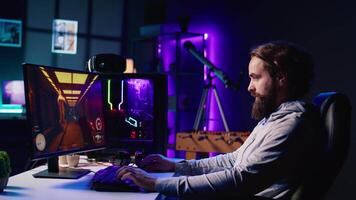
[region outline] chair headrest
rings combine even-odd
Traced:
[[[340,165],[346,158],[348,153],[350,140],[351,111],[351,105],[349,100],[347,96],[341,93],[333,92],[328,92],[324,93],[321,93],[313,99],[313,103],[320,108],[321,120],[323,127],[324,136],[326,136],[327,141],[326,148],[326,152],[329,159],[333,159],[340,160]]]
[[[337,104],[342,106],[345,108],[349,108],[351,111],[351,105],[349,100],[347,96],[341,93],[333,92],[323,92],[325,93],[321,93],[313,99],[313,104],[319,107],[322,115],[325,114],[324,112],[328,110],[332,104]]]

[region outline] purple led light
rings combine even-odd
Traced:
[[[169,72],[171,67],[175,62],[175,53],[176,41],[174,40],[166,40],[164,37],[161,42],[160,40],[161,48],[161,55],[160,53],[162,60],[161,58],[164,72]],[[168,86],[169,88],[169,85]]]
[[[204,64],[204,81],[208,80],[207,79],[207,75],[208,71],[206,66]],[[207,57],[207,52],[205,47],[204,49],[204,57],[208,58]]]
[[[3,97],[2,98],[3,104],[20,104],[24,105],[25,103],[24,84],[25,83],[21,80],[15,80],[11,81],[3,81],[2,86]]]
[[[157,48],[157,53],[158,57],[161,57],[162,49],[162,47],[160,43],[158,43]]]
[[[167,157],[170,158],[174,158],[175,156],[175,150],[171,149],[167,149]]]
[[[150,80],[142,79],[129,79],[128,78],[127,83],[135,88],[138,93],[143,89],[146,88],[148,88],[151,83],[150,84]]]
[[[213,63],[220,68],[224,69],[220,62],[224,61],[218,58],[224,58],[224,51],[219,51],[216,49],[221,49],[221,45],[223,38],[219,36],[223,35],[219,33],[219,26],[212,24],[200,24],[202,23],[197,24],[191,23],[191,31],[196,32],[203,32],[206,46],[204,53],[205,58],[206,57]],[[216,130],[223,130],[223,126],[222,122],[218,108],[217,103],[210,93],[209,98],[208,119],[207,130],[211,131]],[[213,79],[213,84],[215,84],[220,95],[220,91],[224,89],[217,84],[218,80]],[[205,67],[205,77],[208,73]]]
[[[163,71],[169,74],[171,70],[174,66],[176,61],[175,58],[175,53],[176,41],[174,40],[168,40],[164,37],[160,37],[159,39],[160,39],[158,47],[159,53],[159,57],[162,63],[162,65]],[[170,130],[168,134],[168,144],[174,144],[175,142],[175,133],[171,133],[175,131],[175,111],[172,111],[168,110],[167,113],[167,120],[168,130]],[[170,97],[174,96],[176,92],[175,89],[176,86],[173,77],[168,75],[167,79],[168,89],[168,96]],[[175,157],[175,150],[171,149],[167,149],[167,157],[171,158]]]
[[[203,52],[204,57],[206,57],[213,63],[221,68],[221,62],[224,61],[218,58],[224,58],[224,50],[218,51],[219,47],[221,47],[221,43],[223,38],[220,37],[219,30],[218,26],[211,24],[207,24],[195,23],[192,21],[189,28],[189,32],[198,33],[205,33],[199,37],[194,37],[187,39],[181,39],[181,44],[178,44],[183,48],[183,43],[189,40],[191,42],[195,45],[197,44],[201,44],[202,38],[205,43],[205,48]],[[158,55],[159,53],[161,59],[164,72],[171,74],[173,68],[176,67],[176,52],[177,48],[176,40],[172,39],[167,41],[160,38],[159,44],[157,47]],[[222,121],[219,112],[218,107],[214,98],[209,98],[214,96],[209,93],[208,102],[208,123],[203,125],[203,129],[211,131],[214,130],[220,130],[223,128]],[[171,130],[169,134],[168,141],[169,144],[175,144],[175,139],[176,125],[175,110],[168,110],[168,128]],[[174,97],[176,94],[176,82],[174,77],[168,74],[168,95]],[[167,149],[167,157],[175,157],[175,151],[171,149]],[[175,32],[177,27],[169,27],[165,27],[165,32]],[[206,80],[208,71],[204,66],[204,80]],[[220,88],[220,85],[217,84],[218,90],[222,90],[225,88]],[[218,82],[214,78],[213,83],[215,84]]]
[[[209,157],[213,157],[219,154],[215,152],[210,152],[209,155]]]
[[[153,116],[153,84],[152,80],[144,79],[138,79],[132,78],[134,79],[129,79],[125,80],[126,84],[127,84],[126,95],[125,101],[127,106],[126,109],[140,110],[143,111],[149,115]]]

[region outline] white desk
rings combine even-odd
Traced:
[[[0,194],[0,200],[73,200],[135,200],[152,200],[157,197],[158,193],[121,192],[99,192],[90,189],[90,181],[94,174],[95,173],[90,173],[87,175],[75,180],[69,179],[57,179],[37,178],[33,178],[32,174],[40,171],[46,169],[47,166],[41,166],[26,172],[10,177],[8,185],[4,192]],[[78,167],[89,169],[93,171],[97,171],[105,166],[85,164],[80,163]],[[151,174],[157,177],[168,177],[173,175],[173,173],[153,173]]]

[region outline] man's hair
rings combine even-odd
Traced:
[[[259,46],[253,49],[250,53],[251,57],[257,57],[263,60],[266,64],[265,66],[271,77],[274,78],[279,74],[285,74],[287,77],[289,90],[290,94],[290,98],[294,99],[298,99],[304,97],[309,90],[311,86],[312,81],[314,77],[314,65],[312,60],[312,56],[306,51],[300,47],[294,44],[284,41],[273,41]]]

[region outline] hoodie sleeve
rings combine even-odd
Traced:
[[[209,158],[207,158],[199,160],[187,160],[180,162],[176,163],[176,168],[175,172],[180,175],[198,175],[215,172],[217,171],[221,171],[228,168],[232,168],[234,166],[236,158],[238,153],[238,149],[233,152]]]
[[[185,176],[161,179],[157,179],[156,184],[157,191],[169,195],[180,196],[184,196],[197,194],[202,195],[237,194],[241,195],[250,194],[254,194],[269,186],[282,177],[285,177],[288,170],[292,169],[298,160],[296,156],[300,156],[298,150],[301,144],[296,141],[298,141],[295,132],[299,132],[297,126],[300,120],[294,119],[285,119],[282,123],[278,123],[268,130],[261,134],[267,134],[260,146],[252,151],[242,162],[237,164],[230,168],[215,172],[193,176]],[[214,168],[209,166],[211,164],[215,166],[222,167],[226,164],[233,165],[233,162],[228,162],[229,158],[233,158],[233,154],[214,159],[209,159],[201,162],[193,161],[185,165],[192,166],[205,166],[207,169]],[[203,170],[200,172],[206,172]]]
[[[176,174],[181,175],[198,175],[215,172],[224,170],[232,168],[236,163],[237,158],[242,147],[241,145],[241,147],[237,149],[233,152],[224,154],[209,158],[207,158],[199,160],[187,160],[180,162],[176,163],[176,171],[175,169]],[[245,145],[251,143],[254,137],[254,132],[252,132],[245,142],[242,144]]]

